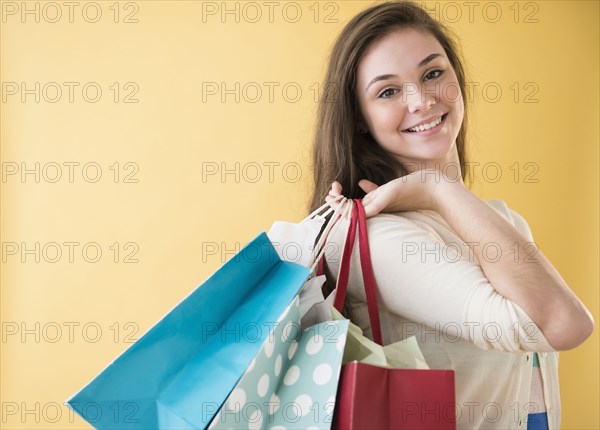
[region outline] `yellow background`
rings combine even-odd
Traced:
[[[239,8],[239,23],[235,14],[221,16],[221,1],[98,2],[102,15],[97,23],[86,22],[81,1],[70,23],[67,6],[62,6],[62,20],[45,2],[27,2],[27,7],[40,10],[39,24],[34,14],[8,13],[23,2],[2,2],[1,57],[1,233],[3,246],[1,317],[3,326],[1,359],[2,428],[76,428],[90,427],[62,404],[241,247],[276,220],[300,221],[305,215],[311,173],[309,155],[319,85],[331,44],[349,18],[373,3],[357,2],[298,2],[302,15],[294,22],[294,5],[278,2],[271,22],[264,2],[257,2],[263,15],[255,23],[256,10],[243,3],[227,2],[228,9]],[[478,2],[472,16],[462,2],[428,2],[434,13],[460,36],[470,81],[473,82],[469,149],[475,175],[473,190],[482,199],[502,198],[528,221],[537,244],[598,320],[599,3],[594,1],[497,2],[503,15],[494,23],[496,9]],[[563,428],[598,428],[598,331],[577,349],[560,353]],[[10,83],[40,84],[39,101],[30,93],[23,102]],[[103,94],[95,104],[84,99],[81,90],[86,83],[97,83]],[[206,90],[222,83],[234,91],[222,99]],[[85,243],[92,259],[95,246],[103,255],[97,263],[87,262],[81,253]],[[40,162],[39,184],[33,172],[21,178],[21,167],[32,169]],[[64,82],[78,82],[71,104]],[[40,245],[40,261],[22,251]],[[78,242],[71,263],[66,242]],[[61,244],[62,257],[55,263],[54,242]],[[64,92],[54,104],[54,81]],[[93,21],[95,9],[87,7],[85,17]],[[73,182],[69,181],[68,162],[74,166]],[[103,175],[93,184],[95,165]],[[62,178],[51,183],[61,165]],[[502,170],[494,183],[495,166]],[[137,103],[125,103],[128,93]],[[494,89],[503,90],[497,101]]]

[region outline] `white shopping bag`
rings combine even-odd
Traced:
[[[332,229],[339,225],[337,221],[349,212],[349,205],[345,204],[347,199],[341,196],[333,202],[339,202],[335,209],[327,203],[316,210],[299,223],[294,223],[282,221],[276,221],[267,234],[281,259],[311,268],[311,275],[299,292],[299,306],[302,328],[304,329],[318,323],[331,320],[329,308],[330,297],[325,301],[322,291],[322,287],[325,281],[325,275],[315,276],[316,265],[324,252],[325,239]],[[327,223],[326,217],[332,211],[336,212]],[[314,245],[317,238],[322,231],[318,244]],[[328,208],[323,215],[318,214]]]

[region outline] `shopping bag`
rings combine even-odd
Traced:
[[[456,429],[454,392],[454,373],[449,370],[441,370],[391,369],[355,361],[344,365],[334,415],[334,429]]]
[[[184,299],[86,386],[67,401],[69,406],[97,429],[203,429],[208,425],[271,332],[273,325],[289,305],[308,277],[311,269],[280,259],[266,234],[262,232]]]
[[[318,264],[326,250],[326,237],[339,226],[337,222],[340,218],[349,214],[349,206],[344,205],[346,198],[340,195],[332,201],[343,203],[338,207],[332,207],[327,203],[318,208],[299,223],[294,223],[282,221],[276,221],[269,230],[267,234],[279,256],[283,260],[293,262],[309,268],[311,272],[309,278],[301,288],[299,294],[299,306],[301,322],[301,327],[305,329],[320,322],[330,320],[330,305],[326,303],[321,289],[325,281],[325,276],[321,274],[315,275]],[[335,212],[330,218],[326,218],[331,212]]]
[[[362,334],[362,329],[348,320],[332,306],[330,312],[333,320],[344,320],[348,321],[349,325],[342,362],[346,364],[353,361],[388,368],[417,369],[430,369],[419,347],[415,336],[411,336],[401,341],[383,346],[374,342]]]
[[[453,401],[454,387],[453,373],[445,370],[423,370],[429,368],[414,336],[410,336],[405,340],[382,346],[365,337],[359,327],[350,322],[343,359],[343,378],[340,383],[335,411],[334,428],[343,429],[440,428],[445,429],[454,428],[455,406]],[[333,319],[345,319],[335,308],[331,308]],[[435,421],[438,416],[451,425],[436,426]],[[419,421],[425,420],[425,426]],[[440,390],[440,385],[447,388]]]
[[[423,368],[394,368],[392,364],[405,365],[387,361],[385,355],[405,354],[414,356],[408,360],[414,360],[417,367],[424,358],[413,349],[418,347],[413,337],[407,349],[399,343],[391,345],[394,354],[384,354],[384,361],[376,365],[354,361],[344,364],[342,368],[334,412],[333,429],[456,429],[454,370],[430,370]],[[341,312],[345,299],[348,285],[350,257],[358,229],[360,258],[368,310],[374,340],[378,345],[383,345],[377,300],[375,279],[370,257],[365,211],[360,200],[354,199],[350,224],[346,238],[334,300],[334,305],[337,311]],[[371,353],[365,356],[364,348],[369,349],[369,340],[364,338],[354,350],[360,354],[357,358],[373,357]],[[354,345],[349,337],[348,346]],[[350,358],[346,354],[345,361]]]
[[[277,324],[223,406],[210,425],[208,429],[225,429],[308,428],[329,429],[331,425],[334,405],[348,325],[348,320],[329,321],[315,325],[305,330],[300,329],[299,297],[297,296]]]

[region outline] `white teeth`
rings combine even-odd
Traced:
[[[430,129],[438,125],[442,121],[442,117],[439,117],[439,118],[431,122],[431,123],[408,129],[410,131],[416,131],[416,132]]]

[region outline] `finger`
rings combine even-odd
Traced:
[[[370,195],[366,195],[362,200],[362,203],[365,207],[370,204],[372,203],[373,199],[374,198]]]
[[[331,207],[335,209],[338,207],[339,203],[335,198],[329,195],[325,198],[326,201],[330,206]]]
[[[363,205],[369,204],[376,200],[380,192],[379,188],[376,188],[365,195],[362,200]]]
[[[366,204],[366,205],[363,204],[365,212],[365,217],[368,218],[373,216],[376,215],[376,211],[373,205]]]
[[[335,180],[332,184],[332,190],[336,192],[337,194],[341,194],[342,190],[342,187],[340,183],[336,181]]]
[[[380,187],[376,184],[368,180],[364,179],[363,179],[358,182],[359,186],[367,193],[371,193],[369,192],[373,191]]]
[[[380,213],[381,209],[380,205],[376,202],[371,202],[373,203],[364,204],[363,202],[363,206],[365,210],[365,216],[368,218],[376,215]]]

